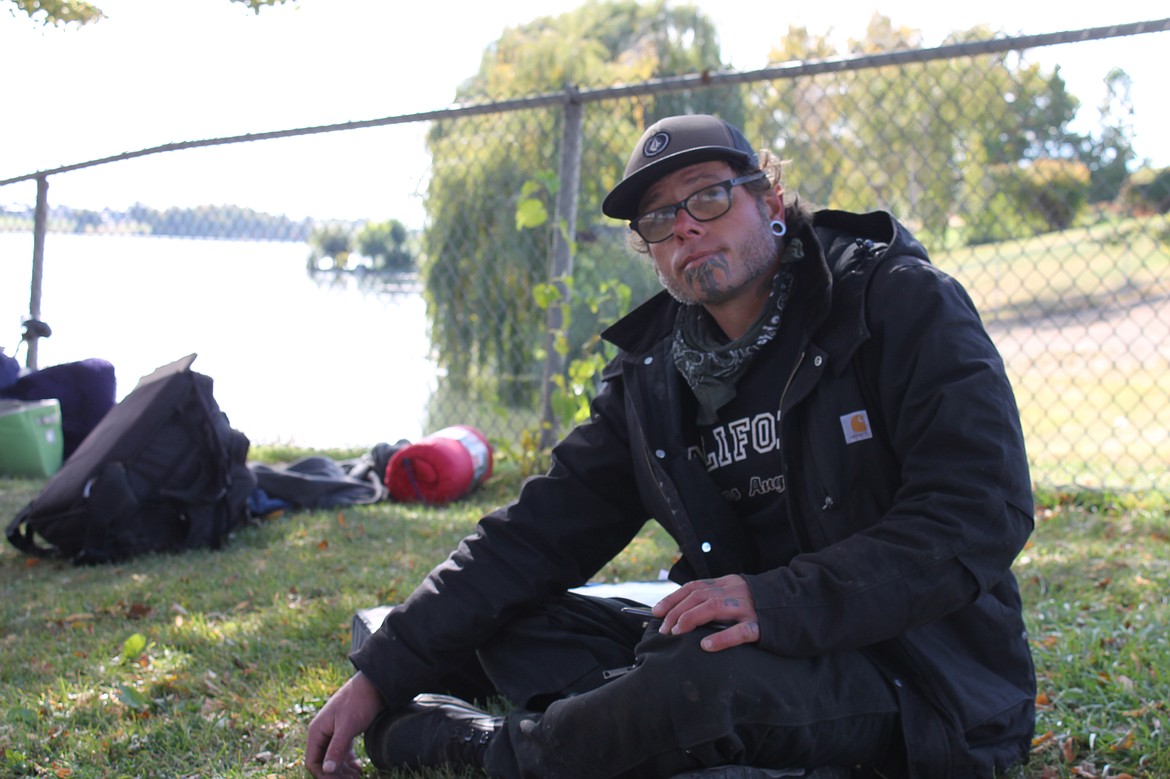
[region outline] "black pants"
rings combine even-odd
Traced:
[[[677,637],[658,634],[656,625],[620,612],[620,601],[569,595],[535,614],[520,619],[479,651],[478,659],[494,688],[522,707],[508,716],[505,729],[488,748],[485,767],[492,777],[566,777],[665,777],[707,766],[735,764],[774,768],[861,766],[861,775],[901,776],[905,774],[898,701],[894,689],[862,653],[850,652],[811,658],[781,657],[747,645],[715,653],[705,652],[697,644],[708,628]]]

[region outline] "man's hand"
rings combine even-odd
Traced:
[[[700,626],[721,623],[722,630],[704,638],[701,642],[702,649],[713,652],[743,644],[757,642],[760,637],[758,618],[751,593],[745,579],[738,575],[729,575],[712,580],[701,580],[689,582],[667,596],[653,607],[653,614],[664,620],[659,632],[676,635],[689,632]]]
[[[304,764],[315,779],[338,777],[342,779],[357,779],[363,772],[354,749],[354,739],[367,729],[384,706],[382,698],[370,681],[359,671],[345,683],[326,703],[309,724]]]

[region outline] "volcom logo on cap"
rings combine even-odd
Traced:
[[[669,144],[670,140],[670,135],[665,132],[658,132],[646,141],[643,150],[644,157],[653,157],[659,154],[665,150]]]

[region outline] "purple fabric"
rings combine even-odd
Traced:
[[[61,409],[64,458],[68,457],[115,403],[116,385],[114,366],[106,360],[93,358],[54,366],[31,372],[19,378],[9,387],[0,389],[0,397],[28,400],[58,399]]]
[[[18,379],[20,372],[20,366],[18,361],[14,358],[7,355],[0,351],[0,392],[2,392],[11,386]]]

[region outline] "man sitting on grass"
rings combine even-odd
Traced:
[[[674,116],[650,126],[632,152],[623,180],[605,198],[604,213],[630,221],[634,247],[648,254],[665,289],[603,334],[622,351],[608,367],[590,418],[555,447],[550,473],[526,483],[515,503],[491,513],[350,658],[358,671],[323,707],[309,727],[305,762],[315,777],[359,775],[353,740],[364,732],[366,752],[378,768],[476,766],[497,777],[853,776],[926,778],[991,777],[1027,757],[1034,724],[1035,678],[1011,564],[1033,529],[1030,483],[1016,404],[999,357],[968,297],[955,281],[931,265],[922,246],[888,213],[809,212],[784,200],[778,159],[754,150],[738,129],[713,116]],[[642,617],[621,611],[623,603],[566,592],[587,581],[628,544],[650,518],[664,525],[680,548],[670,577],[682,585]],[[465,695],[500,692],[518,708],[497,718],[439,690]],[[458,682],[479,675],[484,686]]]

